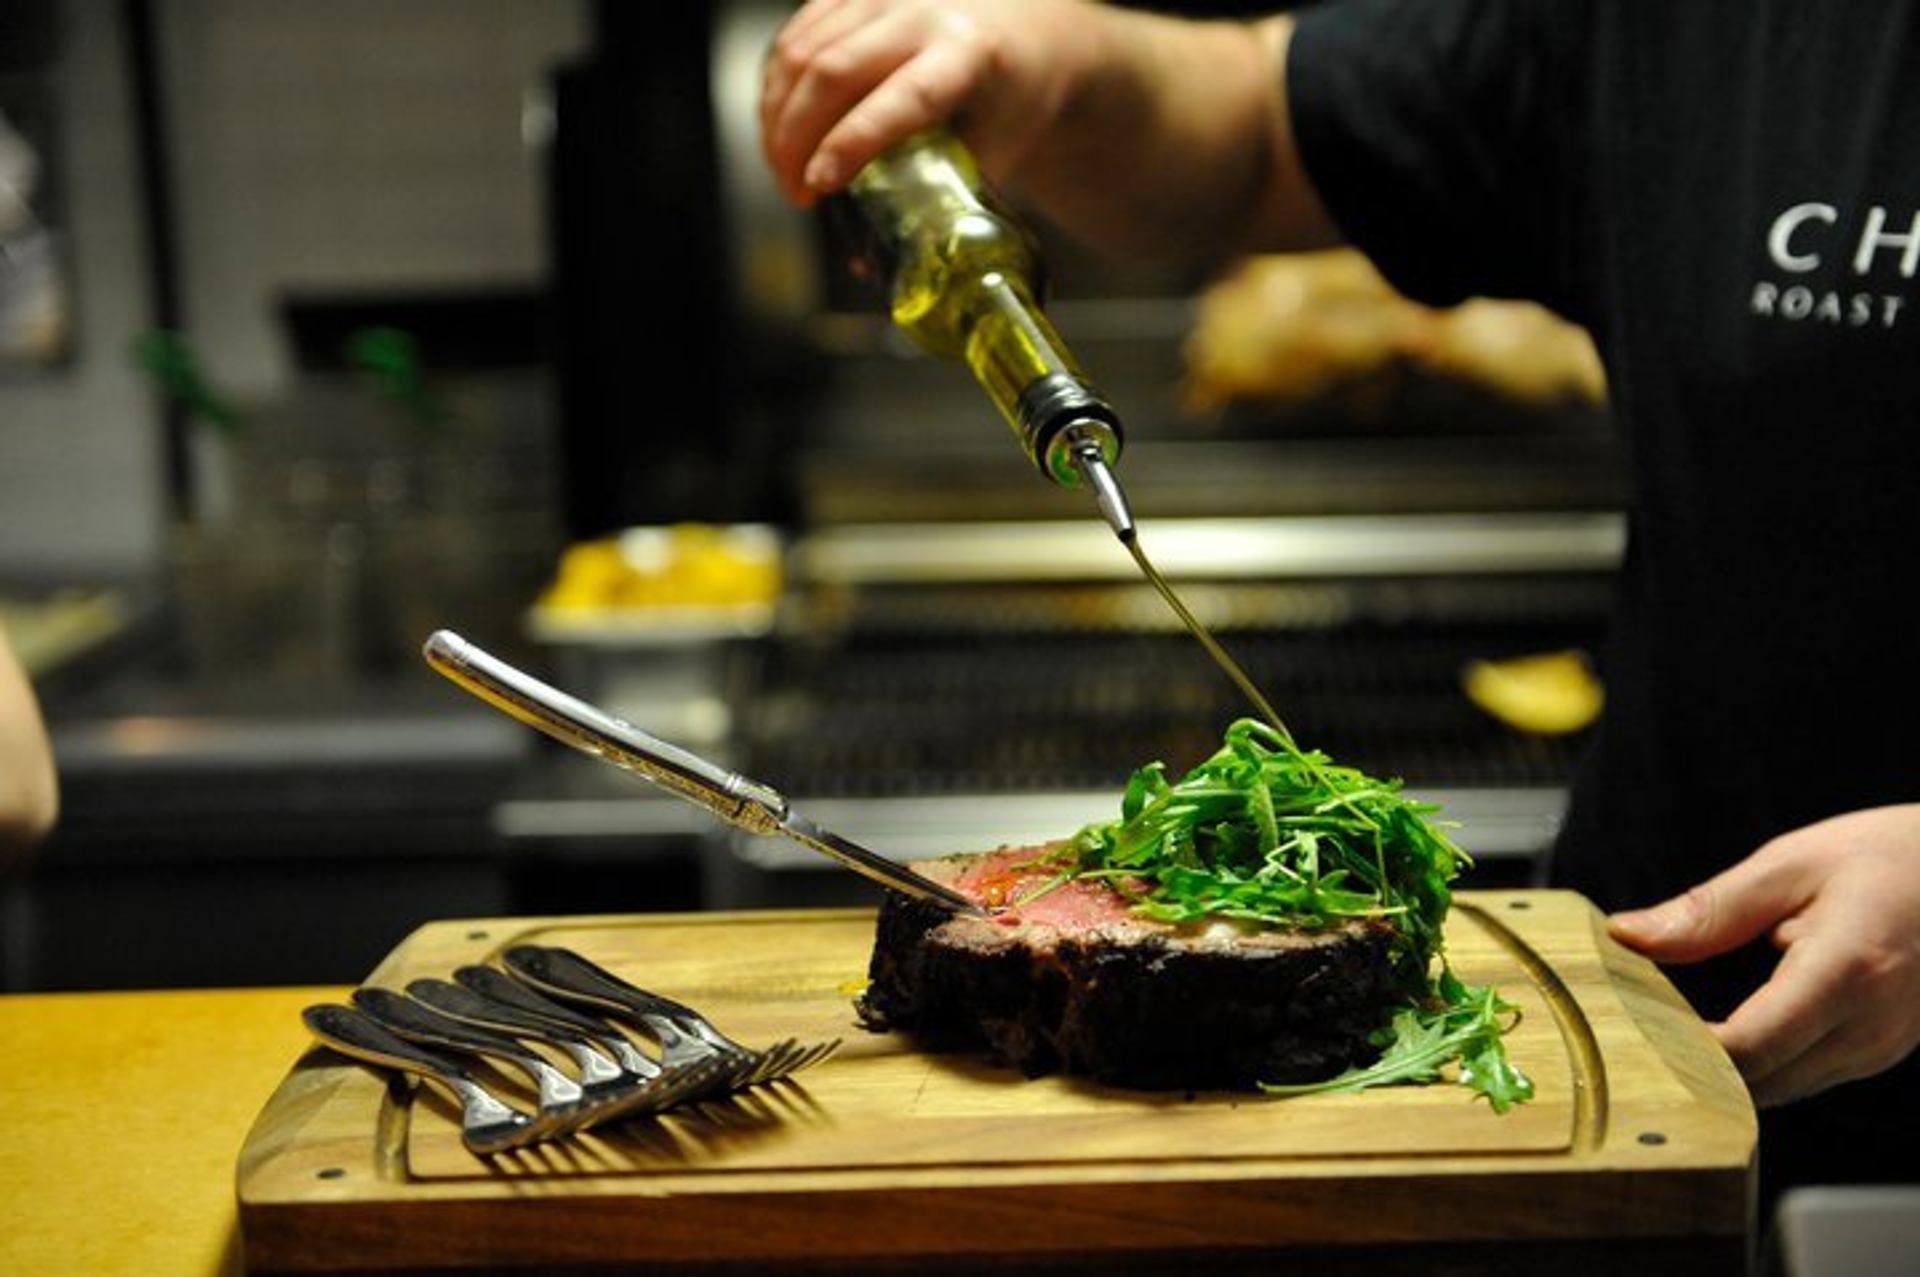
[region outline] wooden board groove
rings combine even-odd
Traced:
[[[1587,1081],[1585,1086],[1576,1086],[1572,1142],[1573,1147],[1588,1150],[1598,1148],[1605,1136],[1608,1113],[1608,1075],[1591,1025],[1573,994],[1556,971],[1512,930],[1485,908],[1464,898],[1456,903],[1454,911],[1473,917],[1498,936],[1521,964],[1555,1016],[1568,1049],[1574,1056],[1574,1074]],[[1521,900],[1530,909],[1532,902]]]

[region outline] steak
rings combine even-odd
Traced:
[[[1258,1084],[1320,1081],[1378,1055],[1368,1036],[1385,1025],[1408,991],[1394,969],[1395,928],[1379,920],[1355,920],[1318,930],[1276,928],[1224,919],[1178,925],[1139,917],[1127,897],[1103,880],[1075,879],[1037,896],[1058,871],[1047,859],[1054,846],[1011,848],[915,863],[913,869],[998,912],[987,918],[957,915],[940,905],[890,891],[880,910],[867,988],[856,1005],[864,1024],[876,1030],[902,1030],[933,1049],[986,1049],[1032,1076],[1059,1071],[1145,1089],[1249,1088]]]

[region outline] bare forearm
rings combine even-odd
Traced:
[[[51,752],[36,701],[4,635],[0,635],[0,872],[25,858],[27,851],[51,828],[57,812],[57,788]]]
[[[1278,17],[1257,25],[1229,22],[1195,22],[1109,9],[1099,49],[1056,127],[1011,177],[1034,201],[1099,247],[1112,251],[1205,263],[1243,251],[1327,247],[1339,239],[1301,168],[1287,115],[1283,68],[1292,20]]]

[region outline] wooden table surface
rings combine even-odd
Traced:
[[[303,1006],[343,995],[336,989],[272,989],[15,995],[0,997],[0,1257],[0,1272],[10,1277],[117,1277],[208,1277],[240,1271],[234,1172],[236,1158],[255,1116],[310,1041],[298,1015]]]

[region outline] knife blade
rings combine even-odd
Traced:
[[[639,776],[684,799],[708,809],[724,821],[756,835],[782,835],[892,889],[917,898],[935,901],[966,915],[985,916],[987,911],[970,899],[844,837],[821,828],[793,811],[786,797],[777,790],[649,734],[619,718],[547,684],[445,629],[429,636],[422,651],[428,664],[460,687],[503,712],[565,744]]]

